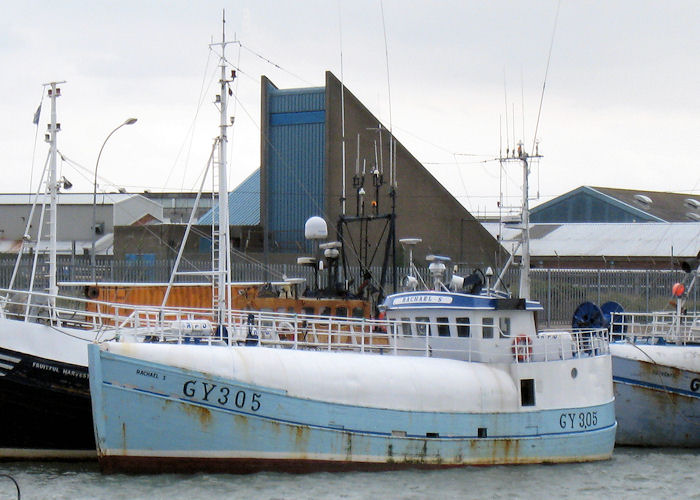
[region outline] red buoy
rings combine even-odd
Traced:
[[[685,286],[681,283],[675,283],[672,287],[672,295],[675,297],[681,297],[685,291]]]

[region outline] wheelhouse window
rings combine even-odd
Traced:
[[[427,334],[428,325],[429,319],[428,317],[416,317],[416,328],[418,336],[426,336]]]
[[[467,317],[456,317],[457,331],[458,337],[470,337],[470,319]]]
[[[482,321],[482,337],[485,339],[493,339],[493,332],[494,318],[490,317],[485,317]]]
[[[500,337],[505,338],[510,336],[511,326],[511,317],[500,317],[499,320]]]
[[[438,336],[445,337],[450,337],[450,331],[449,318],[445,317],[437,317],[437,328]]]
[[[401,318],[401,322],[402,334],[409,337],[412,336],[411,326],[411,322],[410,318]]]

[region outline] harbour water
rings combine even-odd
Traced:
[[[22,499],[215,499],[223,498],[244,499],[386,499],[541,498],[571,499],[592,498],[669,498],[700,499],[700,450],[616,448],[613,458],[608,461],[578,464],[474,467],[444,470],[416,470],[376,473],[324,473],[300,475],[264,473],[243,476],[203,474],[181,475],[102,475],[94,462],[71,463],[17,462],[0,463],[0,474],[13,477],[20,487]],[[17,499],[17,489],[9,478],[0,476],[0,499]]]

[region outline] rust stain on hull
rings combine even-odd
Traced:
[[[205,429],[209,426],[212,420],[212,415],[210,410],[204,407],[196,405],[191,404],[189,405],[183,405],[184,411],[191,416],[196,418],[199,422],[200,426]]]

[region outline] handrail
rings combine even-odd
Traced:
[[[612,335],[616,338],[633,342],[648,343],[658,343],[665,342],[685,345],[691,343],[700,343],[700,313],[679,314],[675,312],[665,312],[641,313],[611,313],[611,327]]]
[[[483,325],[472,323],[472,337],[451,337],[435,335],[438,331],[425,322],[422,336],[404,335],[404,324],[396,319],[342,318],[307,314],[233,310],[221,324],[216,323],[217,316],[214,309],[126,305],[76,298],[58,297],[54,315],[42,313],[49,306],[37,304],[49,294],[0,290],[0,306],[6,315],[13,315],[12,306],[26,304],[23,300],[33,296],[30,321],[49,322],[54,318],[65,327],[78,328],[95,333],[94,341],[128,339],[146,342],[193,343],[212,345],[266,345],[279,348],[300,349],[322,349],[328,351],[348,351],[432,357],[448,357],[465,361],[511,363],[561,360],[576,357],[604,355],[608,353],[608,334],[606,329],[577,330],[572,332],[548,331],[533,333],[521,348],[514,345],[518,336],[505,333],[496,325],[490,325],[494,330],[494,339],[477,338],[475,334]],[[452,333],[461,325],[455,322],[446,323]]]

